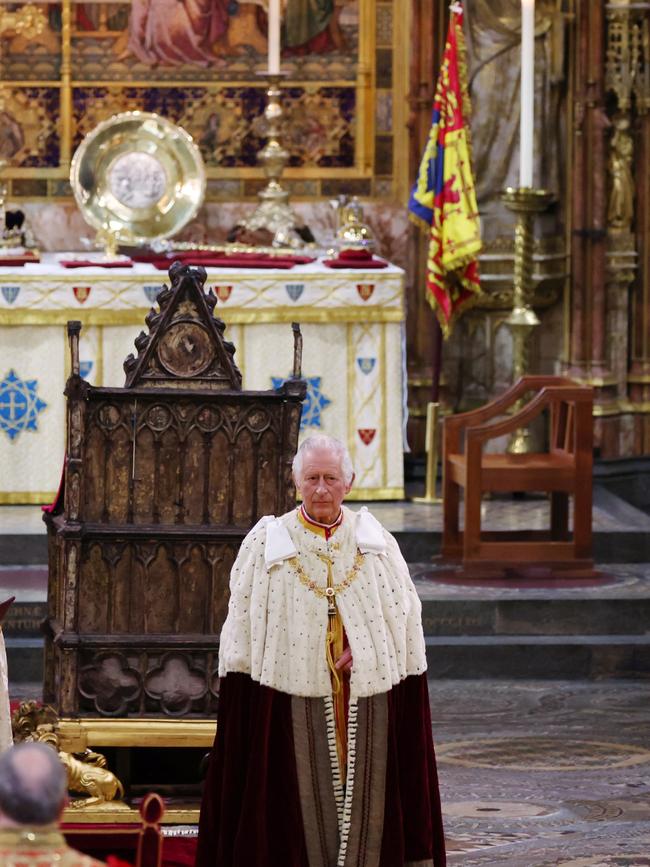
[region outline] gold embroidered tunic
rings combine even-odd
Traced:
[[[104,863],[83,854],[67,846],[64,837],[56,825],[49,826],[5,828],[0,831],[0,864],[4,867],[98,867]]]
[[[334,581],[332,571],[332,552],[330,553],[330,541],[343,521],[343,512],[341,511],[336,521],[328,526],[311,519],[302,505],[299,511],[299,518],[304,527],[326,541],[328,553],[319,556],[327,566],[327,587],[324,593],[329,602],[328,611],[328,627],[326,639],[325,651],[331,679],[336,726],[337,755],[342,779],[346,778],[347,760],[347,716],[349,700],[349,672],[336,668],[336,663],[348,645],[340,613],[335,602]]]

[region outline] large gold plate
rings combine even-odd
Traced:
[[[75,198],[86,221],[100,233],[123,243],[142,244],[172,236],[194,217],[203,201],[205,190],[205,170],[199,149],[186,131],[157,114],[134,111],[118,114],[103,122],[85,137],[75,154],[71,166],[70,179]]]

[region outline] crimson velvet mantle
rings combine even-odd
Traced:
[[[327,820],[327,806],[312,814],[312,804],[329,788],[322,762],[318,767],[318,736],[309,735],[302,746],[296,742],[296,697],[260,685],[246,674],[230,673],[221,680],[218,728],[206,778],[201,812],[197,867],[337,867],[339,824]],[[382,773],[376,775],[369,760],[361,764],[359,740],[354,788],[360,787],[363,809],[354,812],[345,866],[370,867],[445,867],[446,859],[436,765],[432,737],[426,674],[409,676],[386,693],[376,697],[384,708],[385,736],[380,749],[373,745],[368,751],[379,755]],[[311,777],[315,795],[305,799],[303,764],[310,763],[321,770]],[[376,718],[369,713],[365,725],[371,737]],[[306,715],[311,715],[313,704],[306,704]],[[313,703],[320,699],[297,700]]]

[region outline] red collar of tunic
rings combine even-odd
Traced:
[[[326,540],[330,538],[341,524],[343,520],[343,510],[341,509],[337,518],[333,523],[327,524],[319,522],[309,516],[303,503],[298,512],[298,516],[304,526],[311,530],[319,535],[323,536]]]

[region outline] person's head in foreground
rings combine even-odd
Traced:
[[[324,524],[332,524],[338,519],[344,497],[350,492],[354,479],[354,472],[348,451],[339,440],[324,434],[317,434],[305,439],[295,455],[293,462],[293,473],[296,486],[302,497],[305,510],[311,519]]]
[[[11,747],[0,755],[0,828],[27,826],[47,826],[58,822],[67,801],[67,773],[57,754],[51,747],[38,743],[23,743]]]

